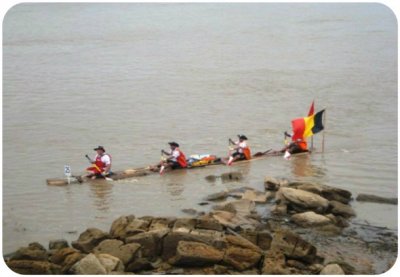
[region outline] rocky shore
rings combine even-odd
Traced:
[[[312,183],[295,182],[266,176],[264,183],[265,191],[259,191],[247,187],[223,191],[206,196],[201,205],[213,205],[209,212],[198,212],[194,209],[185,209],[192,215],[184,218],[166,217],[137,217],[133,215],[122,216],[114,220],[107,232],[94,228],[89,228],[70,244],[64,240],[49,241],[48,249],[38,243],[32,243],[3,258],[8,267],[19,274],[332,274],[373,274],[385,272],[393,265],[397,257],[397,234],[383,228],[350,224],[356,215],[351,206],[352,195],[349,191],[329,186]],[[208,176],[208,180],[213,181],[219,177],[232,181],[240,180],[240,173],[231,173],[225,176]],[[259,214],[258,207],[272,206],[269,214]]]

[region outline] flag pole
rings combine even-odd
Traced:
[[[325,143],[325,138],[326,122],[326,107],[325,109],[323,119],[323,125],[324,127],[322,141],[322,153],[324,153]]]

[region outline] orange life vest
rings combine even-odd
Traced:
[[[251,158],[251,151],[249,147],[248,146],[242,149],[243,150],[243,154],[244,154],[246,160],[250,160]]]
[[[306,140],[302,139],[304,140],[301,140],[296,142],[297,144],[301,149],[306,151],[307,149],[308,151],[308,148]]]
[[[176,149],[179,153],[179,155],[177,159],[177,161],[182,168],[183,168],[187,167],[187,163],[186,158],[184,154],[180,149]]]

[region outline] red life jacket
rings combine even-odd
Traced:
[[[99,173],[103,172],[106,166],[106,165],[103,161],[102,163],[101,157],[103,156],[97,155],[95,162],[95,165],[102,171]],[[107,154],[103,154],[109,156],[110,160],[111,163],[111,156]]]
[[[183,168],[187,167],[187,163],[186,158],[184,154],[180,149],[176,149],[179,153],[179,155],[177,159],[177,161],[182,168]]]

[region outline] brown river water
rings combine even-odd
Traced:
[[[260,4],[20,4],[9,10],[3,23],[3,252],[7,253],[32,241],[38,241],[46,245],[49,240],[62,238],[73,240],[89,226],[107,230],[114,219],[123,214],[181,216],[183,208],[194,208],[205,212],[210,207],[197,205],[208,194],[230,188],[246,186],[262,189],[265,175],[323,183],[351,190],[352,194],[366,193],[397,198],[398,169],[397,134],[397,22],[391,10],[379,4]],[[88,164],[84,154],[94,155],[94,146],[101,145],[113,156],[113,170],[145,166],[157,162],[162,148],[167,149],[167,141],[176,140],[187,155],[207,153],[226,156],[228,138],[245,133],[254,152],[283,147],[283,131],[290,130],[291,119],[306,116],[314,98],[317,111],[326,107],[325,153],[288,160],[276,157],[228,167],[218,166],[111,182],[99,182],[61,187],[46,186],[45,178],[62,177],[64,165],[70,165],[74,174],[81,173]],[[357,215],[354,221],[397,229],[397,206],[353,202]],[[244,181],[231,183],[209,182],[203,178],[208,175],[217,175],[230,171],[242,171]],[[314,145],[320,152],[322,139],[322,133],[315,136]],[[268,206],[262,207],[262,213],[269,214]]]

